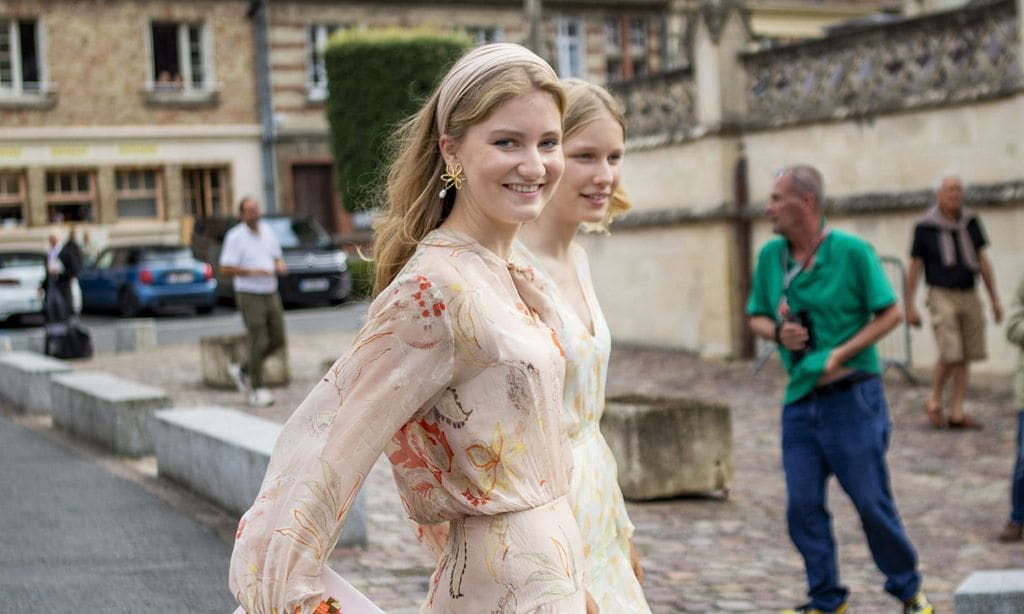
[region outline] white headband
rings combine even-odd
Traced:
[[[438,104],[435,119],[440,134],[446,134],[448,120],[455,108],[471,87],[496,71],[511,63],[522,63],[534,65],[549,73],[553,81],[557,81],[557,75],[546,61],[521,45],[510,43],[496,43],[481,46],[471,51],[458,60],[445,77],[440,86]]]

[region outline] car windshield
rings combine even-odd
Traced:
[[[41,267],[45,260],[45,256],[41,254],[25,253],[0,253],[0,269],[5,268],[36,267]]]
[[[282,248],[311,247],[329,247],[332,239],[319,223],[312,219],[291,219],[283,217],[263,218],[274,232]]]
[[[148,247],[141,250],[140,261],[149,264],[156,264],[176,266],[177,265],[191,265],[193,262],[193,257],[189,248],[183,247]]]

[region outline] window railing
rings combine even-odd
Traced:
[[[142,94],[147,105],[156,106],[189,107],[199,107],[216,106],[220,101],[221,83],[210,83],[200,87],[191,86],[181,83],[172,83],[148,81],[143,86]]]

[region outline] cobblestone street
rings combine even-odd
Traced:
[[[757,376],[751,376],[750,364],[702,361],[688,355],[616,348],[612,356],[609,393],[677,394],[726,401],[732,409],[736,479],[728,498],[686,498],[628,505],[647,573],[645,590],[654,612],[772,612],[804,601],[805,584],[801,562],[785,531],[784,488],[780,464],[778,417],[783,377],[774,360]],[[953,590],[974,570],[1024,567],[1024,545],[1001,545],[993,539],[1007,517],[1016,417],[1010,392],[1010,378],[979,378],[970,391],[967,412],[985,422],[985,431],[936,431],[926,428],[921,408],[928,388],[889,377],[887,390],[894,427],[889,457],[898,506],[921,559],[926,591],[941,613],[952,613]],[[213,391],[200,385],[197,345],[168,346],[149,352],[101,355],[75,365],[79,369],[101,369],[168,389],[177,406],[216,405],[233,406],[282,422],[321,374],[323,360],[341,354],[352,340],[351,333],[290,336],[292,384],[274,391],[278,402],[268,410],[249,410],[235,391]],[[365,550],[337,549],[332,566],[391,614],[413,613],[425,593],[432,562],[416,543],[401,508],[386,462],[378,462],[368,482],[370,547]],[[852,589],[852,614],[899,612],[897,602],[882,591],[882,580],[867,550],[855,512],[833,480],[830,500],[840,552],[843,580]]]

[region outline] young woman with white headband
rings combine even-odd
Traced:
[[[561,410],[564,361],[556,333],[549,326],[552,310],[531,270],[509,264],[513,239],[521,224],[538,217],[564,170],[561,145],[564,92],[550,66],[519,45],[499,44],[477,48],[457,61],[423,109],[398,132],[399,148],[386,183],[386,212],[377,227],[375,300],[352,348],[338,360],[284,425],[257,501],[241,520],[231,564],[230,583],[237,600],[249,612],[327,612],[338,605],[323,587],[323,567],[337,540],[348,509],[376,458],[387,454],[407,513],[416,523],[451,527],[420,612],[480,614],[484,612],[582,614],[585,610],[582,542],[567,500],[572,459]]]

